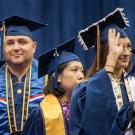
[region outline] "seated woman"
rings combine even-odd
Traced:
[[[70,100],[72,92],[75,86],[77,85],[84,80],[84,69],[82,64],[80,61],[79,57],[72,53],[66,51],[74,51],[70,49],[73,49],[75,44],[75,40],[74,39],[67,42],[62,45],[57,47],[57,50],[53,49],[39,57],[39,76],[44,76],[42,75],[48,74],[49,78],[48,82],[45,88],[45,96],[44,100],[40,103],[40,106],[33,111],[28,119],[28,120],[24,128],[23,133],[25,135],[69,135],[69,122],[70,104]]]
[[[70,134],[73,135],[124,135],[127,127],[131,120],[131,117],[127,120],[127,122],[122,130],[117,123],[121,119],[116,120],[119,111],[122,107],[131,102],[135,100],[135,78],[128,75],[130,69],[131,55],[131,42],[124,30],[123,30],[127,25],[122,14],[120,9],[116,9],[116,10],[98,22],[87,28],[79,33],[80,35],[80,40],[82,40],[84,48],[88,47],[89,48],[96,44],[97,39],[97,43],[96,50],[97,48],[96,59],[94,62],[87,75],[87,82],[80,84],[74,91],[72,95],[71,104]],[[131,106],[129,112],[132,117],[133,106]],[[117,131],[116,134],[111,134]]]

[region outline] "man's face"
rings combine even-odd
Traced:
[[[6,40],[5,55],[5,61],[9,64],[16,64],[14,65],[22,64],[26,64],[31,62],[33,58],[34,53],[35,53],[36,48],[36,44],[35,41],[34,43],[32,39],[27,36],[6,36]]]

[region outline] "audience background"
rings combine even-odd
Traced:
[[[75,36],[79,30],[80,30],[88,26],[107,15],[108,13],[112,11],[117,7],[124,8],[125,12],[129,19],[130,23],[130,28],[128,31],[128,33],[132,41],[132,43],[135,47],[134,42],[135,44],[135,12],[134,14],[135,8],[135,1],[133,0],[0,0],[0,19],[5,18],[9,16],[15,15],[19,15],[25,17],[30,18],[34,20],[38,20],[40,22],[47,23],[49,27],[43,28],[45,29],[40,30],[35,34],[34,35],[37,41],[38,45],[37,51],[35,56],[36,58],[41,54],[51,48]],[[88,67],[90,62],[90,65],[95,51],[91,50],[85,55],[81,56],[84,61],[86,66]],[[80,55],[82,54],[79,47],[78,52],[79,56]]]

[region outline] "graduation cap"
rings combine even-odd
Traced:
[[[74,61],[74,60],[76,61],[80,61],[79,57],[78,56],[74,54],[75,48],[75,38],[74,38],[70,40],[65,42],[62,44],[58,46],[57,47],[50,50],[43,54],[44,55],[39,56],[39,64],[38,73],[39,77],[41,77],[47,74],[48,74],[48,78],[49,77],[53,74],[51,73],[55,73],[54,76],[54,89],[56,88],[57,90],[58,83],[57,85],[58,71],[58,66],[67,62]]]
[[[12,36],[21,35],[28,36],[33,39],[32,32],[33,31],[34,31],[43,27],[47,26],[47,24],[45,24],[38,22],[28,19],[18,16],[10,16],[12,17],[5,18],[0,21],[1,26],[2,25],[4,24],[6,29],[6,33],[4,33],[8,36]]]
[[[1,57],[0,55],[0,60],[3,60],[3,49],[6,44],[5,43],[5,36],[14,36],[21,35],[30,37],[33,41],[34,39],[32,33],[34,31],[43,27],[47,26],[47,24],[40,23],[32,20],[28,19],[18,16],[10,16],[12,17],[5,18],[0,21],[1,30],[0,33],[0,53]]]
[[[108,29],[111,28],[115,28],[117,33],[118,32],[119,32],[121,37],[126,37],[127,35],[124,31],[123,29],[127,27],[128,25],[129,27],[129,22],[125,16],[125,14],[123,12],[123,8],[116,8],[115,10],[99,21],[80,31],[79,30],[79,34],[78,37],[84,50],[87,50],[92,47],[96,47],[98,35],[100,36],[100,41],[106,40],[107,42],[108,36]]]
[[[108,43],[108,30],[111,28],[115,28],[116,32],[119,32],[121,38],[127,37],[126,31],[122,30],[128,26],[129,26],[129,22],[125,16],[122,8],[116,8],[115,10],[99,21],[91,25],[85,29],[80,31],[78,36],[80,43],[81,41],[81,46],[82,46],[84,50],[88,50],[90,48],[96,48],[97,58],[96,57],[97,65],[97,70],[99,69],[100,61],[100,43],[102,42],[106,44]]]

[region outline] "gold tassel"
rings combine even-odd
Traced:
[[[6,29],[5,22],[3,22],[2,26],[1,31],[3,31],[3,55],[5,53],[6,43]]]
[[[3,36],[4,48],[6,47],[6,38],[5,40],[6,34],[6,30],[5,23],[4,21],[2,26],[3,30]]]
[[[97,65],[96,70],[98,71],[100,67],[100,34],[99,25],[97,25],[97,59],[96,57],[97,61]]]
[[[45,80],[44,84],[46,87],[48,80],[48,74],[45,75]]]

